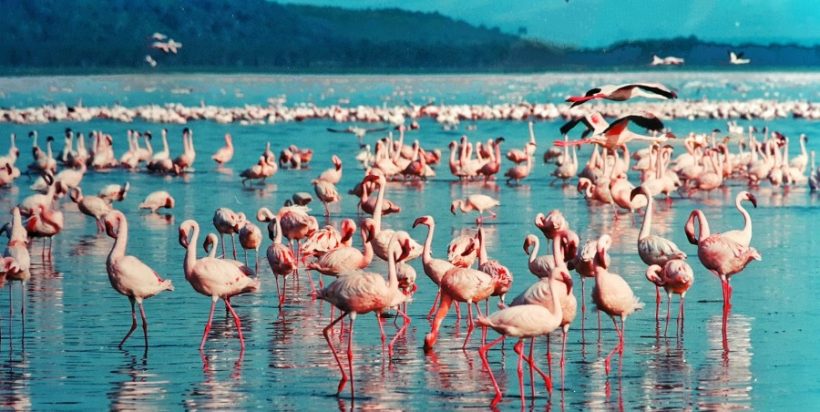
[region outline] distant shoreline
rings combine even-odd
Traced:
[[[121,68],[82,70],[78,69],[56,70],[49,68],[37,68],[16,70],[0,69],[0,77],[26,77],[97,76],[123,76],[136,75],[140,76],[215,75],[260,75],[325,76],[371,76],[375,75],[394,76],[420,76],[473,75],[528,75],[593,73],[597,74],[648,73],[706,73],[713,72],[760,73],[775,72],[798,73],[820,73],[820,66],[733,66],[725,65],[690,67],[673,67],[655,68],[648,66],[617,66],[604,68],[588,67],[546,67],[540,70],[523,70],[519,71],[503,70],[429,70],[422,69],[406,70],[368,70],[364,69],[314,70],[295,69],[291,70],[276,70],[200,67],[181,70],[178,66],[168,70],[154,69],[136,70],[132,68]]]

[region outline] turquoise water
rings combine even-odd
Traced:
[[[183,249],[177,244],[177,225],[192,217],[208,230],[214,209],[224,206],[252,215],[261,206],[276,208],[295,191],[310,191],[310,180],[330,165],[331,153],[340,154],[345,166],[341,189],[350,189],[363,173],[355,167],[356,139],[324,132],[330,121],[247,126],[192,122],[198,154],[194,173],[182,178],[161,177],[119,170],[87,174],[81,186],[89,194],[110,183],[131,182],[131,193],[119,206],[130,222],[129,251],[175,283],[177,289],[146,300],[151,348],[145,356],[138,330],[122,351],[115,347],[130,325],[128,300],[110,289],[104,263],[113,240],[95,233],[95,223],[64,201],[65,229],[54,241],[53,261],[42,262],[39,241],[32,248],[33,278],[26,286],[26,320],[24,334],[19,320],[20,285],[12,286],[15,312],[9,325],[8,292],[0,293],[0,404],[9,409],[296,409],[439,410],[486,408],[494,394],[476,350],[480,341],[475,338],[466,352],[460,349],[467,323],[447,318],[434,352],[425,355],[421,341],[430,328],[425,318],[436,290],[415,261],[419,290],[409,308],[412,323],[390,363],[382,353],[373,315],[358,317],[354,342],[357,398],[334,396],[339,373],[320,331],[329,322],[329,305],[310,300],[304,277],[281,311],[277,308],[274,281],[262,252],[262,292],[233,299],[243,324],[247,348],[241,354],[232,319],[219,308],[204,353],[197,350],[210,302],[187,285],[182,270]],[[583,240],[607,232],[615,238],[611,270],[624,276],[648,308],[629,318],[623,363],[605,378],[602,359],[615,343],[615,334],[607,318],[599,335],[595,314],[588,311],[582,338],[580,313],[570,332],[564,386],[558,378],[557,354],[552,361],[557,384],[550,400],[540,385],[532,409],[725,409],[786,410],[820,404],[820,358],[815,347],[820,328],[816,323],[820,235],[816,234],[819,198],[805,188],[773,189],[765,185],[755,191],[760,204],[750,212],[756,225],[752,244],[764,257],[734,278],[734,304],[729,326],[730,353],[722,351],[720,329],[721,295],[719,282],[702,268],[681,229],[691,209],[703,208],[716,232],[740,227],[743,222],[731,202],[743,185],[736,182],[709,195],[658,203],[653,230],[677,242],[690,256],[697,280],[687,296],[685,328],[681,337],[657,338],[654,314],[654,288],[644,279],[644,267],[636,253],[638,226],[627,217],[614,220],[609,207],[589,206],[572,187],[549,186],[550,167],[538,162],[531,176],[520,187],[456,183],[445,167],[427,184],[390,184],[387,197],[403,206],[402,214],[385,217],[386,226],[408,230],[421,242],[426,231],[409,229],[415,217],[430,213],[438,222],[433,254],[441,257],[451,237],[472,225],[472,216],[450,216],[449,201],[468,193],[484,192],[501,198],[498,219],[487,224],[488,253],[509,267],[515,275],[512,297],[533,283],[521,246],[536,213],[560,208]],[[542,80],[557,94],[566,87],[547,75],[540,77],[345,77],[268,77],[258,85],[252,77],[172,76],[129,79],[122,77],[1,79],[2,106],[20,106],[81,98],[85,103],[197,101],[233,105],[287,94],[289,104],[316,99],[324,91],[332,101],[342,96],[369,104],[380,99],[396,101],[397,83],[415,99],[438,93],[442,83],[455,82],[442,94],[478,104],[514,94],[537,95],[528,88]],[[264,186],[242,189],[237,173],[255,162],[268,140],[276,150],[291,143],[315,149],[313,168],[305,171],[280,171]],[[704,81],[724,75],[726,82],[747,84],[754,91],[815,99],[820,88],[814,75],[776,74],[734,75],[707,74]],[[510,345],[490,351],[490,364],[506,395],[499,409],[519,409],[516,357]],[[41,135],[60,136],[67,125],[79,130],[101,129],[115,136],[117,154],[123,153],[126,128],[149,129],[158,134],[159,124],[96,122],[85,124],[56,123],[36,126]],[[522,146],[526,138],[526,122],[479,122],[472,139],[506,136],[505,148]],[[146,215],[135,207],[148,193],[161,189],[170,191],[178,203],[168,216]],[[808,133],[811,147],[820,151],[818,122],[784,119],[767,125],[790,136]],[[463,131],[444,132],[426,118],[415,135],[426,146],[443,148]],[[217,170],[208,158],[229,130],[238,148],[228,170]],[[30,193],[25,176],[0,193],[0,209],[6,210]],[[726,127],[722,121],[669,122],[676,134]],[[557,133],[558,122],[536,123],[540,155]],[[332,209],[331,223],[356,215],[353,195]],[[0,136],[27,134],[31,126],[0,124]],[[168,126],[172,153],[181,151],[181,126]],[[171,95],[169,88],[193,86],[191,95]],[[22,140],[20,166],[29,162],[28,143]],[[536,357],[544,365],[544,339],[536,346]],[[568,76],[569,84],[586,85],[585,78]],[[687,73],[668,82],[697,81]],[[225,88],[224,97],[198,91]],[[144,92],[145,81],[158,86],[153,93]],[[246,97],[237,99],[233,89],[241,89]],[[560,336],[553,336],[553,348],[559,347]],[[580,299],[580,282],[576,282],[575,295]],[[385,273],[384,263],[372,267]],[[388,335],[396,330],[386,323]]]

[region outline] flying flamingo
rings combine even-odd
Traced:
[[[142,321],[146,352],[148,345],[148,325],[143,305],[143,301],[166,290],[173,291],[174,287],[171,280],[164,280],[152,269],[136,257],[126,255],[126,251],[128,239],[128,227],[127,220],[121,211],[112,211],[106,215],[104,219],[107,234],[115,240],[106,262],[106,266],[110,283],[117,292],[128,297],[131,304],[132,322],[130,330],[118,345],[120,349],[137,327],[136,314],[134,304],[139,306]]]
[[[675,136],[669,133],[659,137],[654,137],[636,134],[627,128],[630,122],[650,131],[661,131],[664,127],[663,123],[656,117],[649,113],[627,115],[615,120],[601,132],[597,132],[591,137],[572,141],[556,140],[553,144],[559,147],[564,147],[568,145],[580,145],[592,143],[599,145],[611,152],[633,140],[636,140],[660,143],[664,142],[669,138],[674,138]],[[569,123],[577,122],[576,120]]]
[[[628,316],[634,312],[643,308],[644,304],[635,296],[627,282],[620,276],[608,271],[609,261],[606,253],[611,245],[611,236],[604,234],[598,240],[597,268],[592,296],[594,302],[599,310],[609,315],[613,322],[619,341],[605,359],[605,370],[608,375],[610,368],[610,359],[616,351],[623,357],[625,326],[625,322]],[[620,328],[616,320],[616,316],[621,318]]]
[[[441,295],[440,283],[442,278],[446,272],[454,268],[453,264],[446,260],[433,258],[432,253],[432,241],[435,229],[435,221],[432,216],[426,215],[416,219],[413,224],[413,229],[419,225],[424,225],[428,227],[428,233],[423,248],[422,257],[422,263],[425,274],[437,285],[437,292],[430,310],[428,313],[428,321],[433,313]]]
[[[477,321],[479,325],[492,328],[502,336],[491,342],[480,347],[479,352],[484,367],[489,371],[491,380],[495,389],[495,396],[491,404],[492,409],[500,402],[502,395],[487,358],[487,351],[508,336],[519,338],[514,347],[515,352],[519,355],[517,373],[518,371],[519,386],[522,405],[524,404],[523,363],[524,356],[523,351],[524,339],[530,338],[530,353],[527,360],[531,368],[535,369],[543,378],[548,392],[551,392],[552,386],[551,379],[535,365],[533,355],[534,337],[547,336],[559,327],[562,321],[562,312],[561,305],[557,291],[553,292],[550,282],[549,286],[553,310],[541,305],[533,304],[514,306],[498,311],[487,317],[479,317]],[[562,276],[565,281],[572,282],[565,267],[555,270],[552,276]]]
[[[175,205],[175,199],[166,191],[156,191],[149,194],[138,206],[141,209],[148,209],[152,213],[156,213],[157,209],[163,208],[172,209]]]
[[[286,281],[283,282],[281,292],[279,285],[279,276],[286,278],[296,270],[298,266],[296,259],[292,250],[288,247],[282,244],[282,232],[278,217],[273,217],[268,226],[269,237],[273,242],[271,246],[267,249],[267,258],[275,278],[278,298],[280,308],[282,307],[286,297],[285,293]]]
[[[486,195],[480,194],[473,194],[464,199],[458,199],[452,202],[450,208],[451,213],[455,215],[457,210],[459,210],[463,213],[468,213],[476,210],[479,214],[479,217],[475,220],[478,225],[483,224],[483,213],[487,210],[491,218],[496,218],[496,213],[492,209],[500,205],[498,200]]]
[[[347,351],[348,367],[351,383],[351,396],[355,396],[355,392],[353,380],[353,360],[352,343],[355,322],[357,315],[372,312],[376,314],[380,329],[382,329],[379,313],[385,309],[397,306],[405,301],[406,297],[399,289],[399,284],[395,262],[404,260],[408,255],[410,251],[409,237],[399,234],[393,236],[390,242],[390,251],[388,261],[388,278],[386,282],[382,275],[374,273],[355,273],[340,277],[332,283],[320,291],[317,298],[327,301],[341,310],[342,314],[323,329],[323,334],[337,363],[342,376],[337,389],[337,395],[343,390],[348,378],[329,336],[329,332],[333,326],[347,316],[350,316],[351,323],[348,338],[348,347]],[[392,348],[401,332],[400,330],[391,341],[388,347],[390,357],[392,355]],[[404,317],[406,326],[409,319],[400,309],[398,313]]]
[[[196,243],[200,229],[198,223],[193,220],[186,220],[179,226],[179,244],[186,249],[185,259],[183,267],[186,279],[197,292],[206,296],[211,296],[212,302],[209,317],[199,349],[203,350],[209,333],[217,300],[223,299],[226,307],[233,317],[239,336],[241,347],[244,351],[244,339],[241,327],[241,321],[229,302],[232,297],[240,294],[258,291],[260,284],[259,280],[252,278],[256,274],[246,266],[237,266],[227,261],[209,257],[197,259],[196,254]]]
[[[731,294],[730,277],[740,272],[753,260],[762,260],[761,256],[755,248],[749,246],[752,234],[751,221],[747,211],[739,204],[743,200],[749,200],[756,208],[756,197],[745,191],[741,191],[736,197],[735,205],[742,213],[746,222],[745,229],[712,234],[705,214],[700,210],[696,209],[691,212],[685,226],[685,231],[688,241],[698,247],[698,256],[702,264],[720,279],[723,291],[723,328],[724,348],[728,350],[727,333],[727,325],[728,315],[731,308]],[[699,226],[700,231],[696,232],[696,221]]]
[[[525,239],[524,247],[525,252],[530,245],[534,245],[529,257],[531,271],[541,273],[548,270],[546,276],[539,276],[540,280],[512,300],[511,306],[515,306],[527,304],[536,304],[544,306],[553,311],[551,292],[555,291],[559,295],[562,317],[561,325],[562,329],[561,369],[565,364],[565,353],[567,337],[570,326],[577,313],[577,300],[571,292],[572,282],[570,277],[560,280],[551,275],[557,270],[562,269],[567,271],[566,265],[563,261],[563,253],[559,250],[554,250],[551,257],[552,265],[547,262],[546,256],[536,259],[538,248],[538,238],[529,233]],[[548,364],[551,364],[551,357],[548,339]],[[534,265],[536,270],[532,269]]]
[[[225,141],[225,146],[218,149],[211,157],[220,167],[231,160],[234,154],[234,149],[232,141],[232,136],[227,132],[224,137]]]
[[[636,97],[641,97],[665,99],[673,99],[677,98],[676,93],[665,86],[657,83],[632,83],[634,84],[614,85],[606,85],[594,88],[587,91],[584,96],[571,96],[565,101],[573,103],[570,107],[574,107],[582,104],[587,101],[597,99],[604,99],[616,101],[624,101]]]
[[[668,295],[666,323],[664,333],[666,335],[671,314],[671,302],[673,293],[680,295],[678,322],[682,325],[684,309],[684,300],[687,292],[694,282],[694,274],[692,269],[685,260],[678,259],[669,260],[662,266],[655,264],[648,266],[646,273],[646,278],[658,287],[663,287]]]
[[[640,186],[631,191],[630,197],[630,201],[639,195],[645,196],[647,200],[647,205],[645,215],[638,238],[637,246],[639,255],[645,264],[662,266],[671,260],[680,259],[686,259],[687,255],[679,249],[675,243],[665,238],[651,234],[652,217],[653,207],[653,195],[646,186]],[[656,285],[656,322],[658,319],[658,312],[661,299],[659,288],[661,285]]]

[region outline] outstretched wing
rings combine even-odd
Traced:
[[[676,93],[670,90],[664,86],[660,84],[656,83],[639,83],[631,85],[631,86],[639,88],[646,91],[660,95],[669,99],[673,99],[677,98]]]

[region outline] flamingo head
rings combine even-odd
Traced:
[[[341,169],[342,165],[342,161],[341,160],[337,155],[333,155],[332,158],[332,162],[337,170]]]
[[[755,208],[757,208],[757,200],[755,196],[751,193],[745,191],[741,193],[745,196],[745,199],[750,201]]]
[[[423,225],[430,226],[432,223],[433,219],[430,215],[427,215],[420,217],[415,220],[412,226],[414,228],[418,226],[419,225]]]
[[[568,269],[565,265],[562,264],[554,270],[558,271],[558,275],[560,275],[561,281],[564,282],[567,288],[567,294],[568,296],[572,294],[573,281]]]
[[[654,284],[659,287],[663,286],[664,284],[662,277],[660,276],[662,269],[660,265],[653,264],[648,267],[645,274],[646,279],[650,282]]]
[[[273,240],[276,238],[277,234],[277,224],[278,218],[274,216],[269,221],[269,223],[267,227],[268,231],[269,239]]]
[[[341,223],[341,241],[344,242],[351,238],[357,229],[356,224],[352,219],[344,219]]]
[[[363,179],[362,184],[365,184],[377,182],[380,184],[383,179],[386,181],[383,176],[376,174],[369,174]]]
[[[169,196],[166,198],[165,207],[166,208],[170,208],[168,209],[174,208],[175,204],[175,200],[173,197]]]
[[[450,150],[456,149],[457,143],[456,141],[451,141],[448,146]]]
[[[608,268],[610,259],[607,252],[611,245],[612,240],[610,235],[604,234],[599,237],[597,244],[597,249],[598,265],[604,269]]]
[[[11,257],[5,257],[0,260],[0,273],[8,273],[15,274],[20,272],[20,268],[15,258]]]
[[[205,252],[206,253],[210,253],[211,248],[213,247],[215,243],[217,238],[216,237],[213,233],[209,233],[206,237],[203,243],[203,248]]]
[[[367,243],[372,241],[375,236],[375,222],[371,218],[367,218],[362,224],[361,230],[364,235],[364,242]]]
[[[452,202],[450,207],[450,211],[454,216],[456,213],[457,208],[461,206],[463,203],[464,202],[460,200],[456,200]]]
[[[106,232],[107,235],[112,238],[117,238],[119,229],[119,220],[121,213],[116,211],[113,211],[106,214],[103,218],[103,220]]]
[[[525,238],[525,240],[523,244],[523,249],[526,254],[530,254],[530,250],[533,245],[538,242],[537,238],[533,235],[532,234],[528,234]]]
[[[185,220],[179,227],[179,242],[182,247],[187,248],[190,246],[189,236],[189,232],[196,224],[196,222],[192,220]]]

